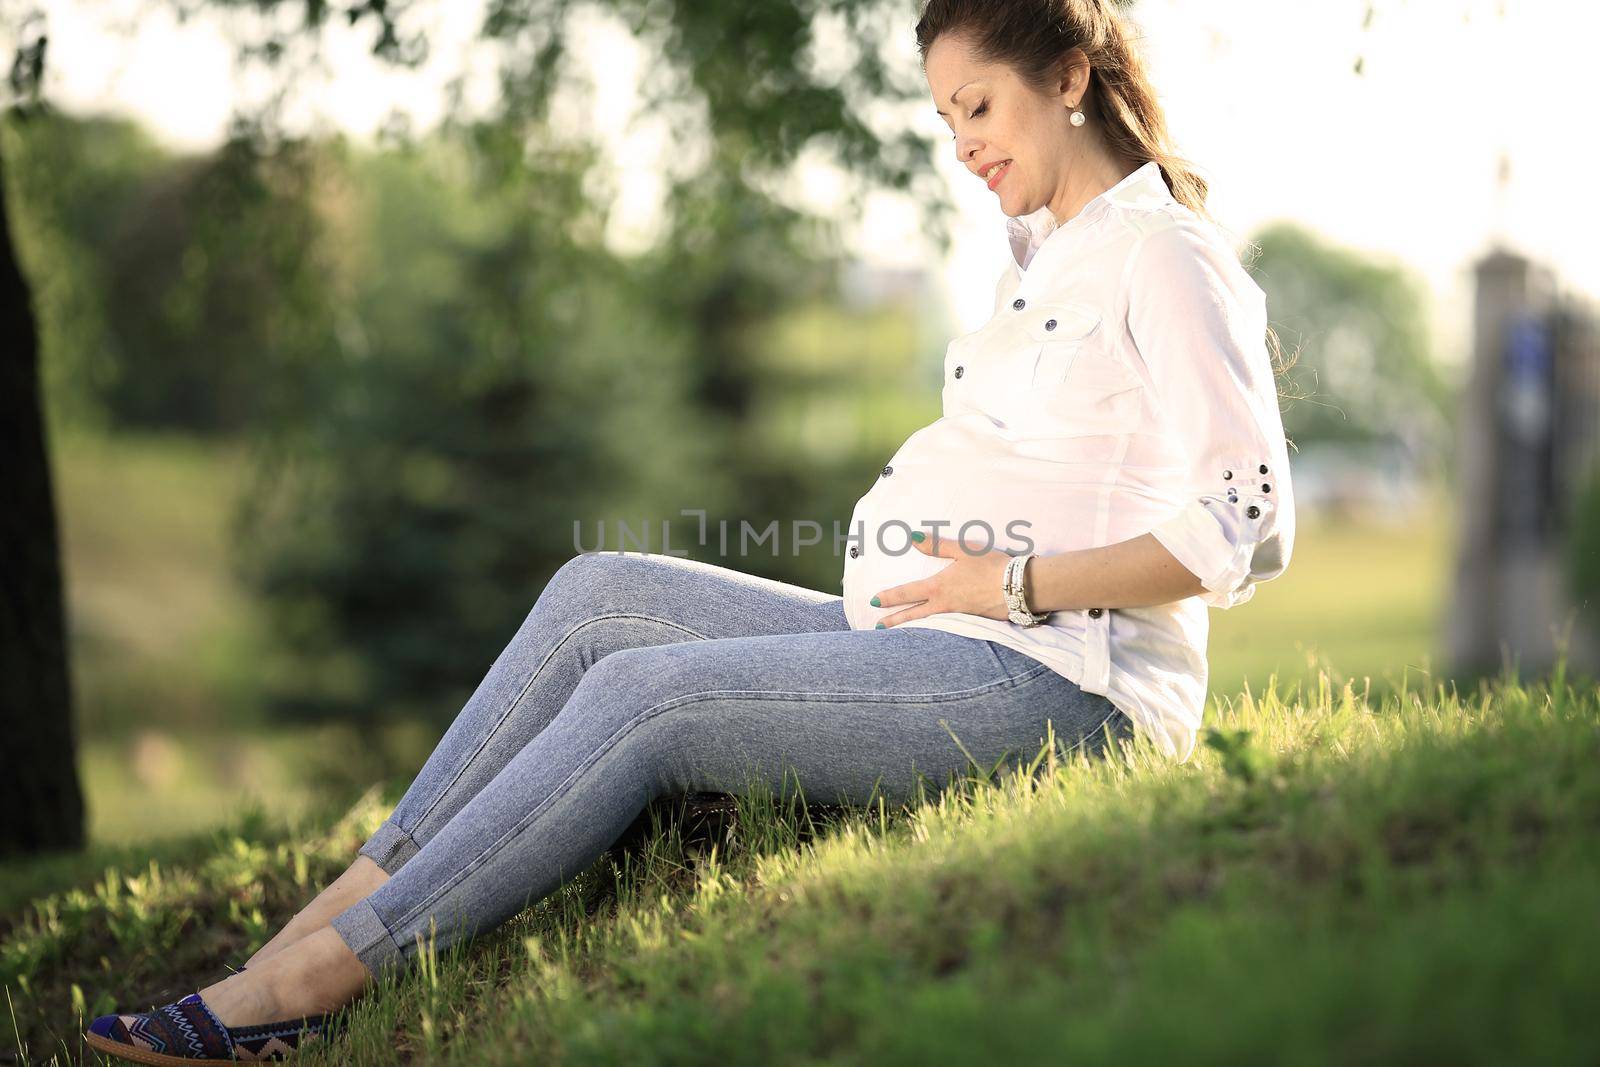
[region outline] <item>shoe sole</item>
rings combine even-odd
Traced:
[[[82,1036],[90,1046],[105,1054],[131,1062],[159,1067],[188,1067],[192,1065],[223,1065],[234,1067],[235,1059],[224,1059],[179,1057],[140,1048],[86,1032]]]

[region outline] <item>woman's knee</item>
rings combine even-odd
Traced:
[[[598,614],[641,609],[653,587],[652,577],[658,570],[651,556],[613,551],[576,554],[556,570],[542,592],[534,611],[543,606],[557,609],[567,614],[580,613]]]
[[[558,638],[562,645],[578,650],[586,666],[616,651],[636,646],[698,639],[706,635],[678,620],[679,597],[658,580],[660,567],[651,565],[655,557],[604,552],[575,555],[554,574],[520,628],[518,640]]]
[[[618,568],[618,557],[610,553],[580,553],[572,557],[558,568],[546,584],[545,593],[554,595],[563,599],[579,599],[584,591],[604,587],[614,580],[614,575]]]
[[[623,584],[622,567],[610,553],[583,553],[572,557],[558,568],[544,586],[520,627],[523,635],[536,631],[546,631],[553,626],[569,629],[613,608],[616,594]]]
[[[644,645],[618,649],[598,660],[588,669],[568,704],[569,708],[597,725],[604,723],[608,733],[629,729],[674,707],[694,703],[696,698],[717,688],[709,683],[687,645]]]

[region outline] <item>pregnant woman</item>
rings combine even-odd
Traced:
[[[852,515],[840,597],[674,556],[606,553],[577,555],[555,574],[393,812],[343,873],[234,975],[155,1011],[98,1017],[85,1037],[95,1049],[148,1065],[281,1058],[328,1031],[332,1013],[432,941],[437,949],[494,928],[593,863],[653,798],[702,790],[736,792],[755,779],[788,796],[796,782],[811,802],[903,802],[969,767],[1030,760],[1047,743],[1093,752],[1136,731],[1170,758],[1189,757],[1207,691],[1208,607],[1238,606],[1289,563],[1294,527],[1289,468],[1270,359],[1264,296],[1204,211],[1205,183],[1173,155],[1155,95],[1110,0],[930,0],[916,29],[928,85],[962,166],[991,190],[1007,220],[1011,252],[987,324],[949,344],[944,363],[942,417],[913,434],[883,466]]]

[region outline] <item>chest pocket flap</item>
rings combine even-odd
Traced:
[[[1089,304],[1069,302],[1039,302],[1018,313],[1022,325],[1030,340],[1042,343],[1079,342],[1091,335],[1100,324],[1101,318],[1099,310]]]

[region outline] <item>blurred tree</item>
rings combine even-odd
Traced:
[[[302,142],[287,142],[268,149],[237,131],[217,152],[158,171],[139,187],[101,249],[106,337],[115,347],[113,370],[97,392],[113,425],[134,428],[169,428],[209,434],[237,432],[274,415],[274,405],[288,393],[306,361],[315,357],[327,336],[330,311],[321,285],[327,274],[316,260],[321,247],[309,191],[314,178],[311,148]]]
[[[12,154],[21,221],[17,241],[39,282],[40,331],[49,362],[44,372],[47,398],[57,416],[104,429],[167,429],[203,434],[236,433],[276,414],[307,361],[314,358],[330,326],[310,191],[314,157],[307,143],[287,142],[268,151],[244,129],[204,156],[176,159],[154,146],[138,127],[124,120],[48,114],[14,130]]]
[[[1402,269],[1332,245],[1300,226],[1280,222],[1253,235],[1260,252],[1250,262],[1251,273],[1267,294],[1269,313],[1286,346],[1299,348],[1298,359],[1288,373],[1296,397],[1284,406],[1285,431],[1300,447],[1313,442],[1370,442],[1398,435],[1428,463],[1439,458],[1448,444],[1449,387],[1441,378],[1430,349],[1424,289]]]
[[[83,797],[75,766],[76,753],[54,494],[40,400],[38,335],[31,295],[14,254],[4,153],[0,148],[0,452],[8,505],[0,511],[0,732],[6,737],[7,768],[0,780],[0,856],[82,846],[85,834]],[[45,39],[38,35],[19,52],[8,83],[16,102],[7,110],[25,119],[35,113],[44,60]]]
[[[304,405],[298,425],[280,425],[237,526],[244,574],[263,594],[284,654],[271,695],[281,711],[306,716],[447,715],[530,607],[543,577],[573,553],[572,521],[599,511],[625,482],[627,435],[650,417],[670,418],[673,366],[650,355],[651,306],[619,299],[629,280],[586,228],[571,225],[583,213],[583,161],[551,153],[511,169],[480,166],[503,130],[472,130],[476,149],[449,138],[431,138],[400,155],[345,157],[339,186],[362,191],[358,200],[327,189],[322,198],[354,206],[328,236],[344,262],[331,280],[338,293],[339,337],[312,377],[318,401]],[[650,446],[658,463],[682,458],[696,447],[691,433],[681,431]],[[637,371],[651,389],[618,378]]]
[[[27,122],[9,122],[0,127],[6,146],[15,205],[13,235],[20,259],[33,284],[41,351],[45,357],[40,376],[50,417],[82,427],[105,428],[105,394],[118,372],[117,336],[106,325],[108,238],[124,223],[141,187],[170,165],[170,159],[131,121],[102,118],[80,118],[42,109]]]
[[[248,495],[262,503],[251,560],[290,646],[279,700],[302,713],[451,715],[531,604],[548,573],[575,552],[572,521],[593,516],[670,519],[686,508],[757,527],[793,517],[796,500],[816,498],[817,470],[801,455],[764,448],[757,375],[768,326],[791,307],[832,293],[838,266],[836,234],[771,193],[806,146],[817,141],[846,156],[863,180],[902,187],[931,180],[930,145],[911,135],[881,141],[856,111],[893,92],[879,55],[883,35],[906,31],[904,17],[869,23],[888,8],[851,4],[740,7],[613,5],[662,61],[646,82],[646,108],[677,119],[681,143],[702,146],[674,176],[658,242],[639,258],[618,262],[601,241],[611,190],[597,177],[594,142],[549,122],[554,81],[574,75],[565,65],[566,3],[492,5],[484,34],[506,46],[499,111],[486,121],[447,121],[437,144],[463,146],[470,201],[445,213],[384,209],[370,227],[391,276],[397,264],[457,264],[386,298],[377,292],[348,294],[366,355],[317,387],[321,397],[341,399],[310,437],[324,467],[320,491],[307,480]],[[810,49],[817,19],[830,16],[846,28],[860,24],[853,65],[829,79],[816,72]],[[816,570],[792,556],[761,553],[728,564],[784,578]],[[378,203],[398,192],[365,174],[362,195]],[[461,220],[471,234],[431,231],[428,220]],[[929,195],[930,214],[943,221],[944,198]],[[613,523],[604,547],[623,547]],[[605,512],[606,500],[637,510]],[[662,548],[654,522],[649,548]]]

